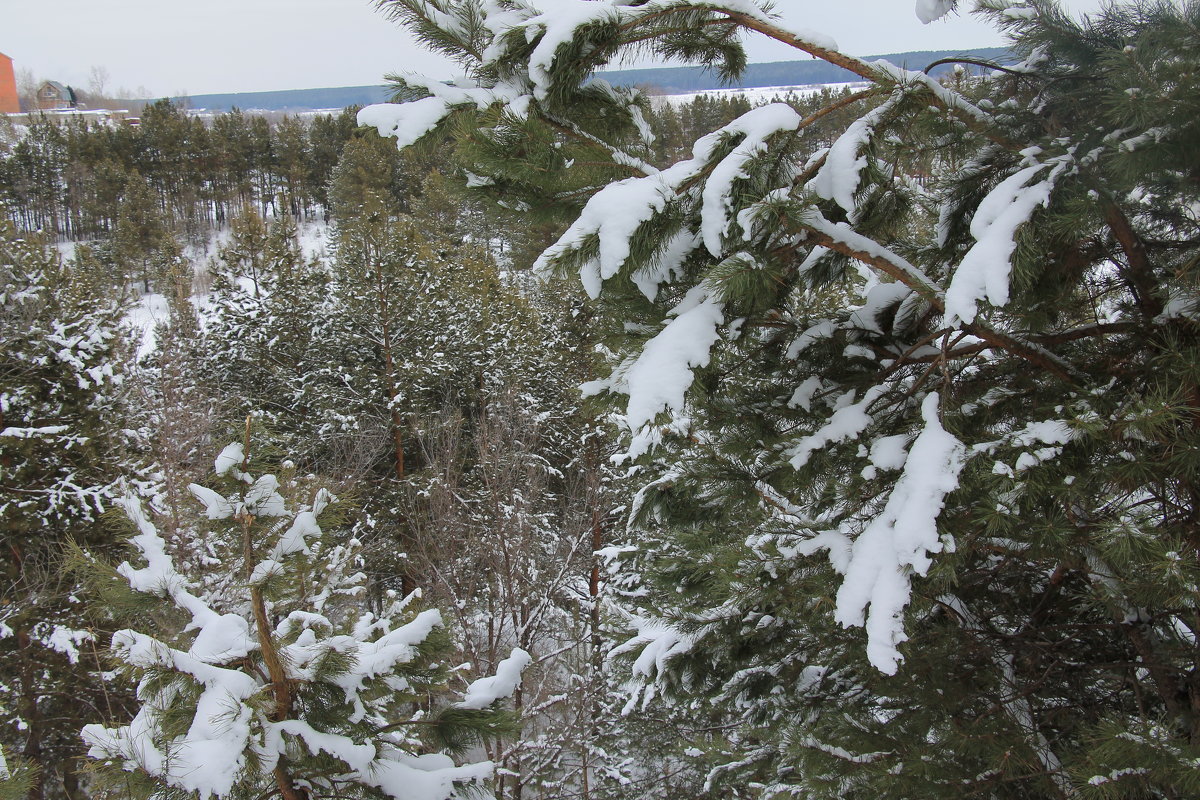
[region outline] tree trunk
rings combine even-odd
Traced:
[[[25,733],[26,742],[22,755],[30,762],[40,767],[30,787],[26,800],[42,800],[45,796],[46,766],[43,762],[43,722],[41,712],[38,706],[38,688],[36,684],[36,675],[37,669],[32,656],[33,643],[27,631],[19,628],[15,634],[21,661],[21,690],[20,703],[22,707],[22,716],[27,726]]]

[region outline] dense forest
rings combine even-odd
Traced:
[[[1077,21],[1049,0],[983,0],[978,10],[1008,36],[1016,63],[970,66],[941,78],[839,53],[827,39],[788,29],[760,2],[598,0],[544,13],[537,0],[382,0],[380,8],[465,71],[453,84],[412,75],[394,79],[395,103],[276,122],[237,112],[202,120],[162,101],[135,127],[42,121],[0,135],[0,521],[6,555],[0,607],[0,798],[407,798],[838,798],[1185,798],[1200,795],[1200,475],[1197,180],[1200,3],[1117,4]],[[742,98],[669,104],[588,78],[630,52],[692,62],[729,77],[746,68],[740,32],[752,30],[859,76],[864,85],[751,106]],[[933,20],[956,4],[919,0],[918,15]]]
[[[264,117],[232,112],[207,120],[184,113],[181,107],[165,100],[144,107],[138,126],[96,121],[85,116],[60,118],[34,115],[19,134],[10,124],[0,169],[0,187],[7,212],[21,228],[79,240],[90,240],[113,234],[123,214],[131,220],[149,213],[132,205],[153,198],[164,224],[184,236],[200,236],[207,228],[224,224],[246,204],[268,215],[281,195],[287,207],[278,211],[306,217],[329,205],[326,193],[332,172],[354,127],[352,114],[314,116],[311,121],[289,116],[272,126]]]
[[[110,569],[127,556],[126,496],[140,497],[177,564],[214,588],[239,573],[222,532],[198,515],[190,484],[211,484],[215,457],[232,441],[244,446],[255,468],[289,476],[292,503],[321,487],[336,496],[333,531],[358,543],[362,612],[381,613],[389,597],[420,591],[422,607],[441,608],[462,668],[430,684],[429,698],[494,671],[516,645],[535,657],[514,704],[522,719],[484,741],[488,756],[506,771],[496,786],[502,796],[544,796],[587,783],[589,793],[605,797],[632,785],[648,795],[692,785],[659,755],[630,759],[626,736],[658,755],[680,736],[663,722],[622,732],[612,721],[625,702],[604,660],[628,627],[599,601],[612,577],[605,554],[630,498],[609,460],[616,442],[597,409],[584,408],[576,387],[592,375],[593,350],[585,298],[563,281],[539,282],[528,273],[532,260],[563,228],[469,193],[467,172],[439,145],[404,152],[354,121],[356,111],[270,120],[238,111],[205,120],[165,100],[147,107],[138,126],[47,116],[4,131],[0,168],[3,341],[0,506],[7,552],[2,617],[3,748],[24,769],[23,797],[97,797],[79,733],[86,723],[123,724],[133,715],[135,683],[111,670],[106,651],[118,623],[158,618],[139,608],[114,615]],[[707,128],[750,110],[745,99],[702,98],[650,114],[661,164],[676,158]],[[302,247],[301,227],[326,242],[314,253]],[[795,100],[814,109],[828,97]]]

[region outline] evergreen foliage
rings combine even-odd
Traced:
[[[535,283],[526,268],[561,232],[561,213],[533,223],[519,202],[487,207],[463,183],[476,183],[440,141],[401,153],[369,128],[353,133],[353,115],[315,118],[307,128],[286,119],[267,128],[238,113],[204,124],[163,103],[147,114],[144,128],[100,128],[76,119],[21,133],[19,159],[0,157],[0,178],[20,163],[46,178],[44,207],[17,181],[0,185],[18,219],[56,219],[60,234],[103,237],[76,247],[66,263],[28,236],[13,234],[23,267],[43,263],[46,307],[100,315],[111,342],[87,358],[86,369],[113,370],[94,403],[97,415],[81,420],[89,441],[60,448],[10,436],[9,445],[103,482],[94,499],[105,508],[122,495],[118,478],[131,477],[180,573],[216,580],[222,569],[209,549],[214,534],[195,518],[189,484],[206,481],[216,432],[253,415],[263,429],[257,436],[354,502],[344,511],[346,528],[362,540],[367,589],[353,602],[375,610],[389,588],[424,586],[435,604],[454,612],[454,641],[471,663],[453,677],[463,682],[492,673],[515,645],[534,659],[514,702],[524,713],[520,731],[506,739],[488,738],[481,753],[502,767],[495,791],[506,799],[583,791],[595,794],[698,790],[701,761],[671,758],[677,744],[666,724],[629,725],[619,720],[621,678],[602,669],[614,619],[605,604],[605,555],[623,490],[607,462],[612,440],[578,400],[576,386],[594,370],[594,325],[577,289],[563,282]],[[20,549],[0,610],[3,686],[15,700],[4,704],[5,746],[42,775],[23,790],[33,800],[99,793],[78,770],[79,728],[87,722],[118,728],[132,717],[131,684],[101,668],[97,655],[109,642],[114,614],[150,614],[124,621],[143,631],[167,619],[106,583],[103,591],[85,592],[58,552],[64,543],[103,557],[114,547],[112,530],[91,513],[26,519],[35,550]],[[329,189],[311,196],[336,218],[328,248],[301,254],[296,220],[312,210],[299,173]],[[685,126],[737,115],[736,103],[698,101],[680,111]],[[230,226],[208,270],[192,271],[211,224]],[[45,327],[20,316],[6,341],[23,354]],[[136,349],[118,340],[118,325],[145,326]],[[30,489],[5,481],[2,501],[27,501]],[[134,309],[118,310],[111,291],[143,294]],[[49,374],[61,348],[29,350]],[[19,459],[21,481],[40,478]],[[403,479],[396,472],[396,452],[405,458]],[[386,390],[390,354],[394,393]],[[672,762],[660,776],[649,764]],[[395,335],[382,347],[384,323]],[[676,130],[672,148],[691,134]],[[652,114],[650,127],[669,129]]]
[[[135,170],[128,179],[118,210],[112,239],[115,259],[130,271],[126,277],[140,283],[143,293],[151,292],[151,264],[167,237],[164,221],[160,213],[157,199],[148,182]]]
[[[1183,797],[1193,794],[1200,678],[1196,666],[1195,369],[1195,194],[1196,3],[1116,5],[1077,23],[1050,2],[980,4],[1026,60],[992,77],[939,83],[925,75],[841,55],[820,39],[782,28],[763,4],[594,2],[567,16],[525,1],[390,0],[381,5],[468,71],[451,89],[407,76],[399,86],[405,106],[364,108],[359,120],[410,143],[437,125],[458,133],[474,183],[506,202],[577,218],[538,266],[577,273],[596,304],[613,371],[586,390],[612,399],[628,435],[626,456],[644,481],[634,505],[631,564],[654,584],[628,651],[643,705],[662,697],[692,728],[710,769],[705,790],[739,796],[876,797]],[[735,32],[753,29],[853,71],[871,84],[803,117],[782,103],[753,110],[696,143],[690,157],[660,171],[649,165],[637,94],[584,82],[597,67],[634,48],[736,72],[745,64]],[[827,148],[810,128],[850,107],[859,113]]]
[[[297,477],[289,461],[280,477],[261,473],[248,457],[248,441],[227,446],[214,462],[218,491],[195,483],[190,487],[211,527],[202,543],[208,557],[223,568],[186,576],[177,572],[168,546],[135,497],[121,502],[137,531],[132,540],[146,566],[121,565],[106,585],[111,593],[122,583],[146,598],[122,604],[130,609],[154,600],[165,610],[139,619],[159,621],[153,634],[127,628],[113,635],[113,655],[139,682],[140,709],[128,727],[86,726],[84,736],[107,776],[133,797],[258,797],[275,794],[289,800],[319,795],[443,799],[457,796],[489,779],[492,765],[486,761],[457,767],[445,752],[461,754],[482,736],[497,737],[512,729],[513,719],[497,702],[514,691],[527,655],[515,650],[496,677],[471,684],[463,701],[444,703],[452,658],[438,611],[418,609],[419,591],[403,597],[387,592],[372,612],[363,607],[364,579],[360,544],[335,533],[335,497]]]
[[[5,800],[21,800],[31,789],[36,779],[37,771],[35,766],[30,766],[22,760],[7,757],[0,748],[0,799]]]
[[[10,223],[0,219],[0,384],[0,543],[5,553],[0,573],[0,740],[8,752],[22,756],[29,766],[21,771],[31,796],[78,791],[79,778],[73,758],[79,754],[78,715],[81,707],[92,711],[121,706],[120,686],[110,692],[96,680],[95,632],[74,578],[62,568],[63,548],[72,544],[103,550],[114,543],[98,520],[120,494],[120,480],[139,477],[137,443],[122,423],[128,421],[130,405],[125,394],[124,346],[118,324],[120,306],[96,286],[73,276],[73,267],[37,238],[18,235]]]
[[[0,203],[26,228],[93,240],[66,263],[34,237],[0,229],[0,517],[8,559],[0,598],[0,736],[11,771],[0,795],[56,800],[106,792],[75,768],[84,721],[112,793],[134,796],[383,796],[385,787],[355,780],[394,756],[421,770],[438,798],[483,786],[435,751],[493,764],[500,798],[780,797],[1182,798],[1197,795],[1197,714],[1196,351],[1196,4],[1140,3],[1075,22],[1050,2],[983,4],[1023,61],[979,78],[964,68],[940,79],[842,55],[817,36],[783,29],[760,3],[491,0],[398,0],[381,4],[467,68],[455,84],[406,77],[394,105],[311,121],[230,113],[204,124],[167,102],[148,108],[141,129],[43,121],[0,135]],[[663,103],[588,77],[626,52],[694,59],[731,74],[741,68],[740,30],[759,31],[856,73],[867,86],[752,107],[740,98]],[[210,475],[214,433],[251,415],[259,459],[284,451],[294,459],[272,480],[232,445]],[[136,519],[145,568],[100,569],[116,545],[99,512],[117,502]],[[120,340],[115,290],[153,290],[127,318],[169,314],[133,351]],[[368,650],[403,630],[414,635],[391,680],[354,672]],[[190,262],[212,224],[234,229],[211,264],[212,293]],[[322,212],[335,219],[326,251],[303,254],[296,220]],[[409,591],[419,585],[452,625],[438,628]],[[97,572],[90,592],[64,564],[62,550]],[[126,669],[104,673],[96,653],[112,641]],[[522,721],[486,710],[508,688]],[[322,511],[321,485],[353,500]],[[468,690],[461,704],[441,701],[452,683]],[[186,772],[201,757],[226,769]],[[927,16],[953,3],[920,0]]]
[[[285,116],[272,124],[262,117],[234,111],[208,119],[187,113],[180,105],[164,99],[146,107],[138,125],[106,124],[82,117],[61,120],[48,116],[33,116],[19,135],[0,134],[6,141],[0,148],[0,203],[20,228],[78,240],[114,237],[124,209],[126,226],[143,224],[141,208],[155,206],[154,223],[196,242],[214,227],[224,224],[245,205],[306,218],[321,210],[329,214],[328,184],[333,170],[354,130],[353,110],[311,118]]]

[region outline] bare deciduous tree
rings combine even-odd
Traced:
[[[599,634],[600,571],[593,562],[606,511],[596,458],[588,470],[579,457],[571,469],[559,470],[546,456],[554,451],[549,427],[520,395],[510,391],[491,398],[487,406],[469,417],[453,411],[419,424],[418,436],[428,468],[408,515],[416,532],[407,552],[414,572],[433,595],[433,602],[453,612],[473,673],[485,674],[515,646],[528,651],[534,659],[514,700],[524,719],[522,734],[509,741],[490,745],[488,756],[499,764],[497,791],[508,800],[567,793],[588,795],[588,775],[602,675],[604,638]]]

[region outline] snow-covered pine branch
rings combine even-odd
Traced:
[[[729,322],[719,281],[700,266],[707,258],[734,265],[743,257],[752,271],[784,247],[799,250],[814,219],[824,224],[814,230],[827,236],[836,230],[815,206],[795,218],[791,233],[754,222],[763,215],[749,209],[791,198],[803,203],[834,199],[855,223],[861,215],[857,204],[877,199],[869,189],[868,164],[877,172],[884,164],[872,153],[891,128],[934,102],[954,113],[964,112],[974,125],[989,124],[989,116],[942,84],[884,63],[869,65],[859,62],[850,66],[892,92],[889,98],[852,124],[824,156],[820,168],[805,183],[796,183],[805,166],[798,144],[804,121],[789,105],[777,104],[757,109],[695,143],[693,157],[662,170],[642,168],[644,175],[610,183],[592,194],[575,222],[538,261],[539,270],[577,268],[587,293],[595,299],[614,278],[636,281],[649,300],[658,301],[658,285],[665,281],[687,289],[686,297],[668,307],[662,327],[605,380],[585,386],[587,393],[617,392],[629,395],[624,417],[633,440],[627,457],[635,458],[651,450],[661,428],[686,435],[691,415],[684,404],[696,370],[709,365],[723,325]],[[499,105],[516,118],[540,115],[558,124],[574,115],[569,102],[581,100],[582,80],[634,42],[669,54],[682,34],[671,22],[728,22],[730,31],[744,25],[820,54],[837,52],[836,42],[818,34],[781,28],[777,19],[753,3],[669,2],[572,2],[543,7],[536,3],[413,3],[395,2],[428,38],[431,25],[460,29],[469,15],[493,36],[483,51],[460,54],[471,66],[471,87],[405,78],[405,89],[427,92],[428,97],[396,105],[365,108],[359,118],[407,146],[437,127],[456,107],[486,108]],[[913,284],[944,305],[943,291],[917,268],[906,265]],[[703,57],[736,71],[739,56],[714,46]],[[886,251],[865,234],[849,231],[867,251]],[[655,422],[664,410],[673,421]],[[619,140],[609,150],[621,153]]]
[[[112,637],[113,656],[140,681],[141,707],[128,726],[87,725],[82,735],[111,778],[154,794],[167,788],[195,793],[201,798],[256,797],[265,790],[293,800],[330,792],[355,796],[437,800],[483,791],[493,769],[487,760],[459,765],[439,750],[439,743],[505,732],[512,721],[498,705],[515,691],[528,656],[517,650],[494,677],[476,680],[460,703],[437,705],[449,656],[441,616],[436,609],[419,610],[419,591],[402,598],[390,592],[378,612],[366,611],[358,542],[340,540],[320,522],[336,498],[319,488],[303,503],[296,481],[267,474],[252,476],[243,444],[230,444],[214,461],[221,490],[195,485],[191,488],[227,549],[225,565],[236,577],[179,574],[166,544],[139,501],[131,496],[121,502],[137,533],[131,540],[145,566],[122,563],[117,571],[135,592],[158,596],[191,618],[181,629],[147,632],[125,628]],[[413,715],[413,702],[427,708]]]
[[[469,169],[509,203],[556,205],[569,222],[538,266],[577,274],[593,302],[609,373],[584,388],[608,399],[624,426],[641,491],[628,558],[652,577],[643,603],[661,615],[629,649],[641,691],[700,714],[706,697],[733,698],[756,727],[720,780],[828,796],[1074,795],[1084,774],[1166,796],[1179,793],[1178,757],[1199,739],[1194,642],[1175,623],[1196,608],[1196,384],[1196,221],[1194,119],[1196,6],[1122,6],[1076,22],[1050,1],[983,0],[976,8],[1010,35],[1020,65],[990,74],[931,75],[840,55],[829,40],[785,28],[757,2],[562,2],[438,3],[438,9],[476,8],[488,44],[463,59],[473,80],[490,89],[502,83],[531,100],[512,113],[476,113],[471,143],[507,141]],[[806,117],[785,105],[760,107],[705,138],[679,163],[638,165],[636,125],[586,88],[585,80],[630,47],[736,72],[745,61],[732,31],[759,32],[850,69],[874,86]],[[595,143],[613,169],[582,174],[573,154]],[[944,598],[952,585],[982,625],[958,626]],[[1163,734],[1154,745],[1122,746],[1119,725]],[[828,141],[812,135],[812,120],[852,114]],[[922,0],[916,8],[926,22],[954,10],[952,2]],[[1012,687],[1023,687],[1019,721],[987,709],[1013,709]],[[1130,613],[1132,593],[1158,614]],[[1041,714],[1054,719],[1054,738],[1039,729]],[[1088,756],[1093,734],[1109,744]]]

